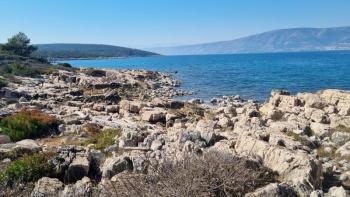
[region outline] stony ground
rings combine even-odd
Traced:
[[[167,160],[184,160],[188,154],[201,155],[210,152],[224,153],[244,158],[274,171],[278,175],[272,183],[266,183],[245,196],[348,196],[350,187],[350,92],[338,90],[325,90],[315,93],[301,93],[293,95],[283,91],[273,91],[268,102],[262,104],[252,101],[246,101],[237,96],[231,96],[213,99],[208,103],[204,103],[200,100],[180,101],[171,98],[175,96],[187,94],[176,89],[179,83],[166,74],[155,72],[132,70],[105,71],[101,73],[91,73],[81,70],[76,72],[61,71],[57,74],[44,76],[39,79],[18,77],[17,81],[4,88],[0,92],[1,104],[1,116],[5,117],[18,111],[22,108],[36,108],[56,117],[61,121],[59,132],[39,139],[28,139],[13,143],[4,135],[0,136],[0,157],[3,161],[0,168],[5,168],[6,164],[15,159],[8,155],[39,152],[53,152],[58,155],[51,161],[63,176],[59,178],[43,177],[36,182],[30,196],[110,196],[106,188],[124,177],[131,177],[136,174],[146,173],[154,163],[161,163]],[[89,129],[103,130],[118,128],[122,132],[115,136],[115,144],[98,151],[94,143],[87,144]],[[100,188],[98,195],[93,192]]]

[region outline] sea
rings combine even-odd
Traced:
[[[143,57],[136,57],[121,59],[102,59],[80,60],[61,60],[77,67],[107,68],[120,69],[142,69],[155,71],[168,72],[181,81],[180,89],[193,92],[190,96],[183,97],[184,99],[197,98],[207,101],[213,98],[220,97],[227,95],[239,95],[244,99],[250,99],[262,102],[266,101],[269,97],[272,90],[277,89],[290,91],[292,95],[299,92],[315,92],[324,89],[337,89],[350,90],[350,51],[333,51],[329,52],[304,52],[282,53],[250,54],[214,55],[161,56]]]

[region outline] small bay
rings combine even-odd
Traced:
[[[200,98],[205,100],[226,95],[239,95],[245,99],[252,99],[262,101],[266,100],[269,96],[272,89],[282,89],[290,91],[291,93],[304,92],[314,92],[322,89],[333,88],[337,89],[350,90],[350,51],[333,51],[329,52],[307,52],[285,53],[247,54],[217,55],[166,56],[136,57],[120,59],[71,60],[63,61],[78,67],[109,68],[120,69],[143,69],[157,71],[168,72],[181,81],[181,89],[195,92],[191,97]]]

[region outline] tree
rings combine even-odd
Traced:
[[[8,42],[2,45],[0,49],[1,49],[1,52],[12,55],[16,55],[28,57],[29,56],[35,51],[37,50],[37,47],[33,45],[30,45],[30,40],[24,33],[20,32],[19,33],[8,39]]]

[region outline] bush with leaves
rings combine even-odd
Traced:
[[[196,196],[220,197],[225,196],[243,196],[247,193],[252,192],[256,189],[275,181],[275,173],[264,167],[260,163],[241,157],[235,156],[230,154],[213,151],[199,155],[189,154],[185,155],[183,159],[179,161],[175,160],[166,160],[158,166],[150,166],[148,174],[125,173],[118,175],[117,181],[111,182],[107,182],[97,191],[104,195],[119,196],[181,196],[185,197]]]
[[[50,157],[50,154],[34,154],[32,155],[26,155],[21,158],[10,163],[4,170],[0,172],[0,184],[7,186],[11,186],[17,183],[24,183],[33,182],[45,176],[51,176],[53,171],[53,166],[47,162]]]
[[[89,76],[96,77],[105,77],[106,75],[106,71],[97,69],[86,69],[82,71],[84,72],[84,73]]]
[[[56,132],[58,128],[58,120],[54,117],[46,114],[38,110],[32,109],[33,110],[27,109],[23,109],[17,113],[5,118],[0,121],[0,133],[7,135],[14,141],[18,141],[23,139],[34,138]]]
[[[88,141],[88,143],[95,144],[95,146],[94,147],[99,150],[103,150],[108,147],[114,144],[115,144],[115,137],[121,135],[121,130],[119,129],[107,129],[97,132],[90,133],[90,138]]]
[[[58,63],[57,66],[67,68],[72,68],[72,65],[68,63]]]
[[[5,78],[1,78],[0,76],[0,90],[2,87],[6,87],[7,85],[7,80],[6,82]]]

